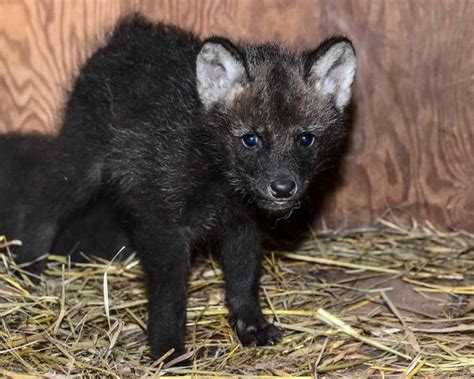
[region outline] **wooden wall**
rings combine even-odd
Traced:
[[[334,33],[342,33],[353,39],[358,55],[359,68],[355,88],[358,107],[352,150],[347,160],[345,184],[328,204],[323,216],[330,225],[339,227],[364,225],[374,222],[387,208],[404,217],[413,217],[421,221],[428,219],[444,226],[474,231],[474,117],[473,112],[474,30],[474,1],[470,0],[375,0],[143,0],[0,0],[0,131],[20,131],[39,130],[52,133],[58,126],[58,114],[72,75],[106,30],[121,15],[138,9],[151,18],[170,21],[204,35],[219,34],[256,41],[283,40],[294,46],[307,47],[314,46],[323,38]]]

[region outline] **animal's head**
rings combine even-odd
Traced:
[[[351,90],[356,68],[356,59],[352,43],[344,37],[334,37],[324,42],[314,50],[300,53],[291,52],[278,45],[235,46],[225,39],[213,38],[204,42],[196,61],[197,91],[206,111],[208,122],[213,125],[227,162],[224,172],[235,190],[251,198],[258,207],[273,211],[288,211],[299,203],[315,175],[327,168],[340,153],[340,148],[347,135],[347,108],[351,100]]]

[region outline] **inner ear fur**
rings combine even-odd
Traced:
[[[337,36],[324,41],[319,47],[312,51],[305,53],[305,79],[313,83],[318,91],[324,95],[328,95],[333,97],[337,108],[341,110],[349,103],[352,95],[351,86],[354,80],[356,65],[356,61],[355,52],[351,41],[345,37]]]
[[[201,49],[197,57],[196,67],[197,87],[200,98],[203,104],[208,108],[217,103],[228,103],[240,92],[248,78],[248,72],[243,54],[239,50],[239,49],[228,40],[220,37],[211,37],[203,42]]]

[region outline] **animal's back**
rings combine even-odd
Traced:
[[[190,128],[195,125],[202,108],[195,85],[195,65],[201,42],[191,33],[174,26],[150,22],[139,16],[124,18],[116,27],[107,42],[92,55],[80,71],[66,107],[61,136],[68,151],[86,161],[95,161],[90,166],[101,172],[102,180],[117,183],[126,183],[125,188],[134,185],[139,181],[157,177],[166,178],[161,185],[165,192],[176,185],[176,181],[182,181],[182,175],[174,169],[181,166],[188,156],[191,137]]]
[[[194,84],[195,61],[200,45],[199,40],[192,34],[174,26],[152,23],[139,16],[133,16],[124,19],[116,26],[106,44],[95,52],[81,69],[76,81],[66,109],[64,128],[76,128],[78,123],[93,124],[93,130],[98,127],[113,128],[129,128],[142,131],[145,124],[152,123],[154,128],[175,123],[188,123],[190,114],[195,114],[199,104]]]

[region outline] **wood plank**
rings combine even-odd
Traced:
[[[467,0],[372,1],[368,0],[203,0],[198,2],[189,0],[134,1],[118,0],[70,0],[66,1],[0,0],[0,131],[32,131],[54,132],[59,126],[62,105],[77,67],[100,42],[105,32],[120,15],[139,10],[152,19],[169,21],[204,35],[221,34],[237,39],[256,41],[281,40],[293,46],[306,48],[317,45],[320,40],[334,33],[345,34],[352,38],[358,53],[359,67],[355,89],[357,102],[357,110],[352,149],[345,166],[345,183],[326,205],[322,216],[329,225],[343,227],[372,223],[389,208],[403,218],[429,219],[447,227],[474,230],[474,113],[473,109],[474,31],[474,2]]]

